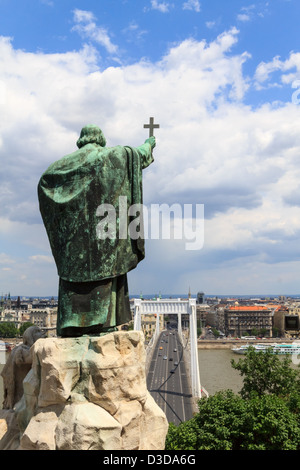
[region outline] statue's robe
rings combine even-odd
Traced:
[[[153,159],[151,146],[148,142],[137,148],[119,146],[110,148],[94,144],[89,144],[53,163],[42,176],[38,185],[38,194],[41,213],[57,268],[59,279],[59,290],[57,334],[64,336],[97,333],[127,322],[131,319],[126,273],[135,268],[145,255],[142,228],[138,238],[132,239],[128,233],[120,239],[119,234],[120,213],[119,200],[127,201],[127,207],[122,207],[122,223],[124,223],[123,215],[127,213],[130,206],[143,203],[142,186],[142,170],[152,163]],[[116,236],[103,237],[103,232],[100,237],[98,223],[105,222],[105,217],[100,218],[97,208],[103,204],[110,204],[116,210]],[[129,226],[132,217],[126,219]]]

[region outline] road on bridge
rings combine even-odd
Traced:
[[[152,359],[147,377],[147,386],[149,391],[156,402],[165,413],[168,421],[177,425],[192,418],[193,414],[193,401],[190,386],[190,381],[187,375],[185,364],[183,358],[182,346],[177,331],[173,330],[165,330],[160,335],[154,348]]]

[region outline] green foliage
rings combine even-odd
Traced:
[[[257,353],[250,350],[243,359],[236,363],[232,361],[233,368],[239,370],[244,379],[244,385],[239,395],[235,394],[230,390],[221,391],[207,398],[203,398],[198,402],[199,412],[192,419],[177,426],[170,424],[165,446],[165,450],[300,450],[300,420],[299,416],[300,404],[299,371],[291,368],[289,358],[281,358],[270,353]]]
[[[260,397],[257,396],[245,402],[248,408],[249,424],[249,428],[246,433],[242,448],[250,450],[300,450],[300,429],[298,416],[291,411],[288,401],[280,397],[273,395],[265,395]]]
[[[166,450],[231,450],[239,447],[239,443],[243,437],[241,433],[246,418],[245,409],[245,401],[228,389],[227,391],[219,392],[208,398],[204,398],[199,401],[199,413],[190,421],[180,424],[177,428],[174,425],[170,426],[166,442]]]
[[[220,391],[213,396],[199,400],[199,413],[192,419],[177,426],[170,424],[166,442],[165,450],[300,450],[300,425],[298,415],[291,410],[288,401],[274,395],[265,395],[261,397],[256,396],[246,400],[230,391]]]
[[[220,335],[219,331],[217,329],[213,328],[212,327],[212,332],[215,337],[218,338]]]
[[[197,449],[198,442],[198,438],[200,431],[198,428],[196,420],[194,418],[181,424],[177,427],[172,423],[169,424],[169,428],[168,433],[166,439],[165,450],[192,450]]]
[[[260,396],[266,393],[275,394],[281,396],[285,396],[294,391],[300,391],[299,375],[299,371],[290,367],[290,358],[287,356],[282,356],[274,355],[269,348],[264,352],[255,352],[254,348],[250,347],[244,359],[240,359],[237,363],[233,359],[231,362],[232,367],[240,372],[241,376],[244,376],[241,394],[242,398],[248,398],[255,393]]]
[[[8,322],[2,322],[4,323],[0,323],[0,335],[1,337],[10,338],[16,337],[18,334],[18,330],[15,325],[14,323]]]

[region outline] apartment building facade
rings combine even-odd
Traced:
[[[224,309],[224,327],[226,336],[238,337],[249,334],[250,336],[254,331],[263,332],[264,337],[272,337],[273,316],[276,307],[251,305],[247,306],[231,306]]]

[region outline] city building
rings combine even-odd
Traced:
[[[245,306],[235,305],[236,306],[231,306],[224,309],[224,324],[226,336],[231,336],[238,337],[246,335],[253,335],[253,332],[257,332],[257,334],[261,334],[266,337],[272,337],[273,317],[275,308],[271,306],[270,307],[266,306],[250,305]]]
[[[154,333],[156,328],[157,315],[155,314],[146,314],[148,315],[143,315],[141,316],[142,324],[142,329],[144,334],[147,339],[150,339]],[[164,315],[160,315],[159,318],[159,327],[161,332],[164,328],[164,322],[167,321],[166,316]]]
[[[197,328],[202,328],[208,325],[213,326],[214,326],[214,322],[213,318],[214,314],[212,313],[212,309],[210,308],[208,304],[200,303],[196,303],[197,324]]]
[[[299,322],[300,308],[298,307],[294,307],[292,306],[289,308],[285,306],[280,306],[274,313],[274,317],[273,322],[274,326],[274,330],[277,330],[278,336],[296,338],[299,336],[300,320]]]
[[[30,314],[30,319],[29,321],[35,325],[43,329],[56,329],[57,313],[57,309],[52,309],[48,307],[45,308],[41,310],[39,309],[31,309]]]
[[[196,303],[199,304],[203,304],[204,302],[204,298],[205,294],[202,292],[198,292],[197,295]]]
[[[9,294],[3,298],[2,294],[0,301],[0,323],[4,323],[8,322],[13,323],[16,328],[20,328],[25,323],[31,323],[41,328],[46,331],[48,336],[56,335],[57,309],[57,302],[53,297],[50,299],[20,299],[19,295],[14,301]]]

